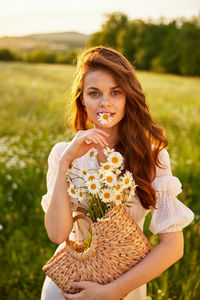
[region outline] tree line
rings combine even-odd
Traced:
[[[193,17],[189,20],[183,19],[176,19],[166,23],[162,18],[158,24],[151,21],[146,22],[139,19],[131,21],[125,13],[118,13],[106,14],[107,18],[100,31],[93,33],[87,42],[86,47],[101,45],[110,46],[123,53],[126,58],[133,64],[136,69],[143,70],[149,70],[158,72],[179,74],[182,75],[200,75],[200,17]],[[72,64],[76,64],[76,59],[78,52],[82,49],[72,49],[63,54],[52,52],[42,49],[37,49],[23,57],[14,53],[8,49],[0,49],[0,60],[20,60],[30,62],[61,63]]]

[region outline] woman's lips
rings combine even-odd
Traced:
[[[116,113],[106,113],[112,116]],[[98,116],[103,113],[97,113]]]

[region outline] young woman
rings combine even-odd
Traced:
[[[137,185],[136,194],[133,198],[133,203],[126,209],[142,229],[146,215],[151,212],[152,216],[150,227],[151,233],[160,235],[160,243],[148,253],[143,260],[127,272],[109,284],[101,285],[94,282],[85,281],[74,283],[74,287],[78,287],[82,289],[80,293],[72,295],[64,293],[56,286],[50,278],[46,277],[43,287],[41,300],[77,299],[82,300],[119,300],[122,296],[126,300],[146,300],[146,283],[159,275],[182,257],[184,252],[184,245],[182,229],[192,222],[194,216],[193,212],[175,197],[182,191],[179,179],[172,174],[169,155],[166,149],[168,142],[163,133],[163,128],[155,124],[150,115],[144,94],[133,67],[122,54],[111,48],[99,46],[84,50],[79,58],[77,74],[73,86],[72,98],[76,108],[74,122],[75,135],[71,142],[60,142],[53,147],[48,158],[47,187],[47,192],[42,198],[42,206],[45,212],[45,226],[49,237],[53,242],[60,244],[57,251],[64,247],[66,238],[77,239],[72,231],[73,225],[72,213],[76,210],[78,204],[67,194],[68,184],[66,180],[66,173],[72,163],[80,168],[90,169],[99,167],[100,163],[105,161],[103,150],[107,146],[120,152],[125,159],[125,168],[132,172]],[[111,117],[111,123],[102,125],[99,119],[99,113],[109,113]],[[92,162],[88,157],[88,152],[93,146],[98,150],[98,157]]]

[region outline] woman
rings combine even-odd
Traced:
[[[125,159],[125,168],[132,172],[138,187],[131,206],[127,207],[127,211],[134,219],[142,230],[146,215],[151,211],[152,217],[150,227],[152,233],[160,235],[160,243],[148,253],[144,259],[126,273],[109,284],[103,285],[94,282],[84,281],[73,285],[83,290],[79,294],[71,295],[64,293],[52,282],[50,278],[46,277],[42,292],[42,300],[75,299],[86,300],[118,300],[122,296],[126,300],[146,300],[146,283],[159,275],[182,257],[184,245],[182,229],[192,222],[194,216],[193,212],[175,197],[181,192],[181,184],[178,178],[172,175],[169,155],[166,149],[168,142],[163,133],[163,128],[155,124],[150,115],[144,94],[133,67],[122,54],[109,47],[94,47],[84,51],[78,59],[78,68],[72,91],[72,96],[76,109],[74,121],[74,128],[77,133],[71,142],[59,142],[52,149],[48,159],[47,186],[47,194],[42,197],[42,206],[45,212],[45,225],[49,238],[54,242],[60,245],[56,251],[64,247],[67,236],[72,240],[77,238],[72,232],[73,224],[72,213],[76,210],[77,204],[67,193],[66,173],[72,164],[81,168],[88,169],[92,167],[98,167],[100,163],[105,161],[103,150],[107,146],[120,152]],[[98,158],[93,162],[88,159],[88,151],[93,147],[98,149]],[[111,122],[107,124],[100,124],[99,113],[108,113],[111,118]]]

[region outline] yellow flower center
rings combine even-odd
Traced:
[[[72,194],[76,194],[75,189],[71,188],[71,192]]]
[[[110,198],[110,194],[108,192],[104,194],[104,196],[107,200],[108,199]]]
[[[120,185],[118,183],[116,186],[116,190],[119,190],[120,189]]]
[[[127,184],[131,181],[129,180],[131,179],[127,178],[126,177],[125,184]]]
[[[112,176],[109,176],[106,178],[109,183],[112,183],[113,181],[113,180]]]
[[[83,174],[86,175],[88,173],[85,171],[83,171]]]
[[[116,163],[120,162],[119,161],[118,157],[114,156],[112,159],[112,162],[116,164]]]
[[[89,181],[93,181],[95,178],[95,176],[91,175],[90,175],[88,179]]]
[[[96,184],[92,183],[94,184],[90,184],[92,185],[90,186],[92,190],[95,190],[96,188]]]
[[[81,192],[79,194],[81,198],[83,195],[83,193]]]
[[[91,151],[90,153],[90,157],[93,157],[94,155],[94,151]]]
[[[110,166],[109,165],[105,165],[104,168],[105,170],[109,170],[110,168]]]
[[[100,176],[101,180],[103,178],[103,174],[101,174]]]
[[[120,195],[117,195],[116,198],[116,200],[120,200],[121,196],[120,198]]]
[[[109,117],[106,113],[104,116],[103,114],[103,119],[106,120],[108,120]]]

